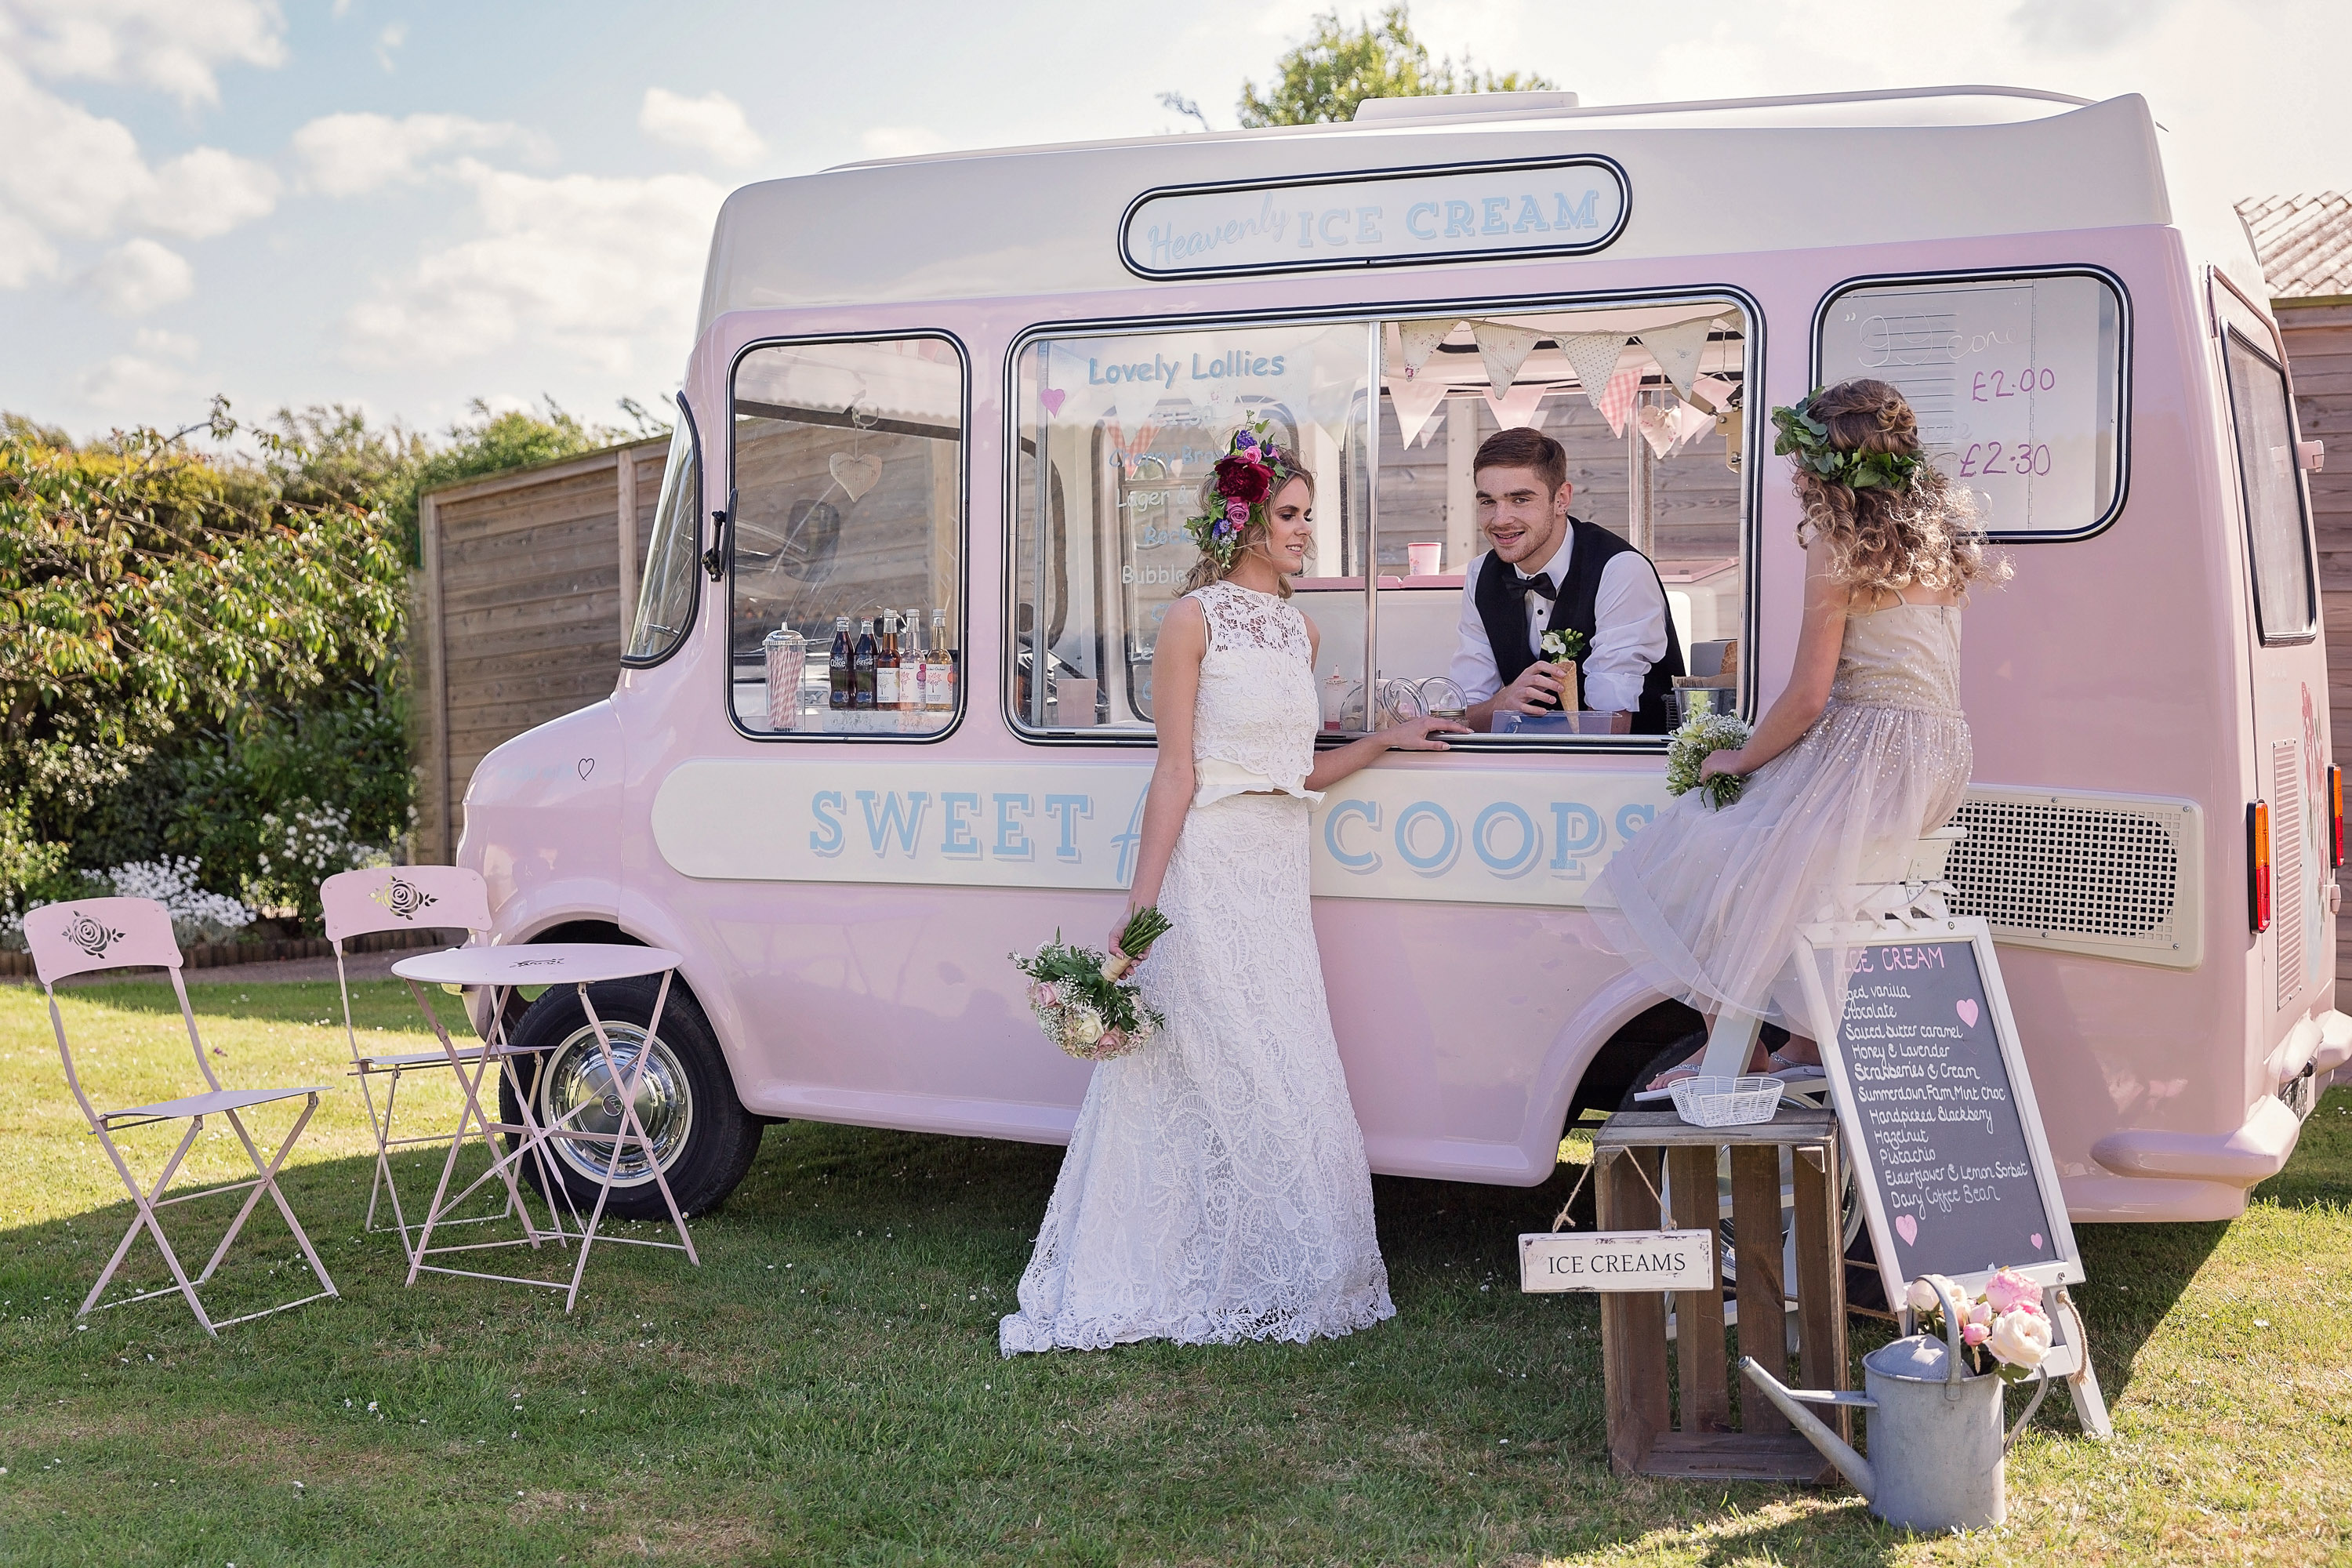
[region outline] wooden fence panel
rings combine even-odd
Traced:
[[[445,487],[420,499],[421,563],[414,586],[410,650],[417,699],[412,722],[412,748],[417,783],[416,858],[452,861],[463,826],[461,803],[470,774],[489,751],[524,731],[593,702],[612,691],[660,488],[667,443],[654,439]]]
[[[2302,438],[2322,440],[2328,448],[2326,469],[2310,477],[2310,492],[2323,594],[2325,635],[2328,647],[2330,733],[2336,765],[2352,768],[2352,305],[2304,305],[2289,299],[2273,301],[2285,341]],[[2352,981],[2352,919],[2340,921],[2336,972],[2339,982]]]

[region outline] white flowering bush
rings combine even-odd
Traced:
[[[318,887],[326,878],[349,869],[391,863],[387,852],[356,840],[350,832],[351,813],[343,808],[300,799],[289,804],[283,816],[273,811],[263,816],[258,836],[257,877],[247,891],[268,904],[314,917],[319,908]]]
[[[257,917],[255,910],[236,899],[206,890],[200,884],[201,863],[191,858],[166,857],[159,860],[127,862],[102,874],[116,896],[151,900],[163,905],[171,916],[175,939],[183,944],[229,942]]]

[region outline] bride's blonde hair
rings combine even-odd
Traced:
[[[1821,540],[1829,549],[1831,573],[1853,589],[1896,592],[1912,585],[1935,591],[1963,592],[1973,583],[2003,583],[2012,574],[2008,560],[1988,552],[1973,497],[1967,489],[1955,486],[1922,457],[1916,414],[1898,389],[1882,380],[1854,379],[1818,391],[1800,408],[1828,429],[1827,445],[1832,452],[1874,454],[1912,460],[1908,484],[1853,487],[1799,461],[1793,484],[1803,515],[1795,533],[1801,547]]]
[[[1223,562],[1204,550],[1178,588],[1179,597],[1229,576],[1244,553],[1265,545],[1271,536],[1267,524],[1252,521],[1244,526],[1237,545]],[[1265,498],[1268,510],[1292,480],[1307,485],[1311,504],[1315,492],[1315,479],[1311,471],[1303,468],[1283,470]],[[1203,481],[1200,501],[1204,512],[1221,511],[1225,503],[1216,490],[1217,478],[1213,473]],[[1286,600],[1293,592],[1288,577],[1277,573],[1278,595]]]

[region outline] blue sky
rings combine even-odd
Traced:
[[[734,185],[879,154],[1186,130],[1156,96],[1179,89],[1229,129],[1240,87],[1306,31],[1318,0],[1198,0],[1179,8],[1041,1],[813,5],[444,4],[399,0],[0,0],[0,405],[90,435],[121,424],[192,422],[220,391],[247,417],[286,404],[343,402],[430,430],[463,416],[470,398],[509,407],[549,395],[590,420],[618,420],[615,399],[663,397],[684,363],[711,215]],[[2352,7],[2307,0],[1896,0],[1868,7],[1821,0],[1647,6],[1575,0],[1421,0],[1413,22],[1434,52],[1540,71],[1594,103],[1978,81],[2043,87],[2095,97],[2140,90],[2177,137],[2176,174],[2228,197],[2352,185],[2352,150],[2332,76],[2352,54]]]

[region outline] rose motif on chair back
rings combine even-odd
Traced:
[[[436,898],[395,874],[373,891],[373,899],[398,918],[413,921],[421,911],[437,901]]]
[[[107,948],[123,936],[121,931],[110,929],[91,916],[77,910],[72,912],[68,924],[63,933],[64,938],[92,957],[102,958]]]

